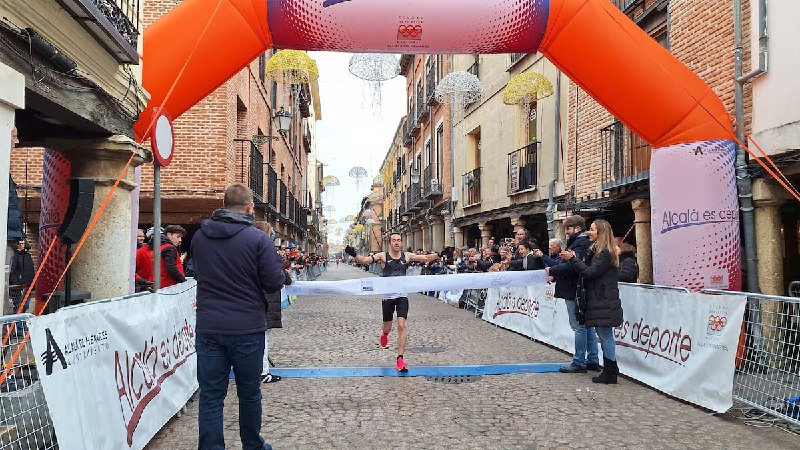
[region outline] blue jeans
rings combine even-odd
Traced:
[[[575,300],[565,300],[568,313],[570,326],[574,332],[575,350],[573,358],[573,364],[580,367],[586,367],[587,363],[599,364],[598,348],[596,338],[596,333],[595,328],[588,328],[578,323],[575,313],[577,305]]]
[[[603,353],[604,358],[609,360],[616,361],[615,348],[615,341],[613,333],[613,327],[596,327],[596,330],[599,337],[601,346]]]
[[[197,363],[197,375],[200,391],[198,424],[199,428],[199,439],[198,450],[225,450],[223,431],[223,405],[228,389],[230,371],[233,367],[239,403],[239,421],[240,435],[243,450],[272,450],[260,435],[261,422],[262,418],[260,380],[265,341],[263,332],[254,334],[240,335],[197,334],[196,339]]]

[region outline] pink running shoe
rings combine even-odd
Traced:
[[[388,348],[389,342],[388,334],[382,333],[381,333],[379,342],[381,347],[384,348]]]
[[[402,357],[398,357],[396,361],[396,369],[401,372],[407,372],[409,369],[404,360]]]

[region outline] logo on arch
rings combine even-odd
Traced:
[[[400,23],[397,30],[397,40],[421,40],[422,36],[423,28],[421,24],[416,23]]]

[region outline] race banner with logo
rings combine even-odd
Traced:
[[[196,283],[192,280],[161,290],[158,294],[140,295],[61,308],[57,313],[36,317],[30,321],[31,340],[42,385],[60,447],[71,449],[142,449],[165,423],[184,406],[196,390],[195,317]]]
[[[727,411],[732,405],[732,394],[736,349],[745,310],[746,297],[736,295],[711,295],[626,285],[620,285],[624,316],[622,325],[614,329],[618,364],[622,373],[675,397],[694,403],[718,412]],[[574,351],[573,333],[570,328],[564,299],[552,299],[551,287],[533,286],[528,288],[490,289],[487,295],[483,319],[570,352]]]

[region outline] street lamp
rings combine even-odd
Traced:
[[[420,180],[420,173],[418,169],[412,169],[411,174],[411,183],[414,184],[418,184]]]
[[[285,133],[289,131],[291,127],[292,117],[290,112],[286,110],[284,106],[281,106],[279,111],[277,112],[275,116],[278,120],[278,132]]]

